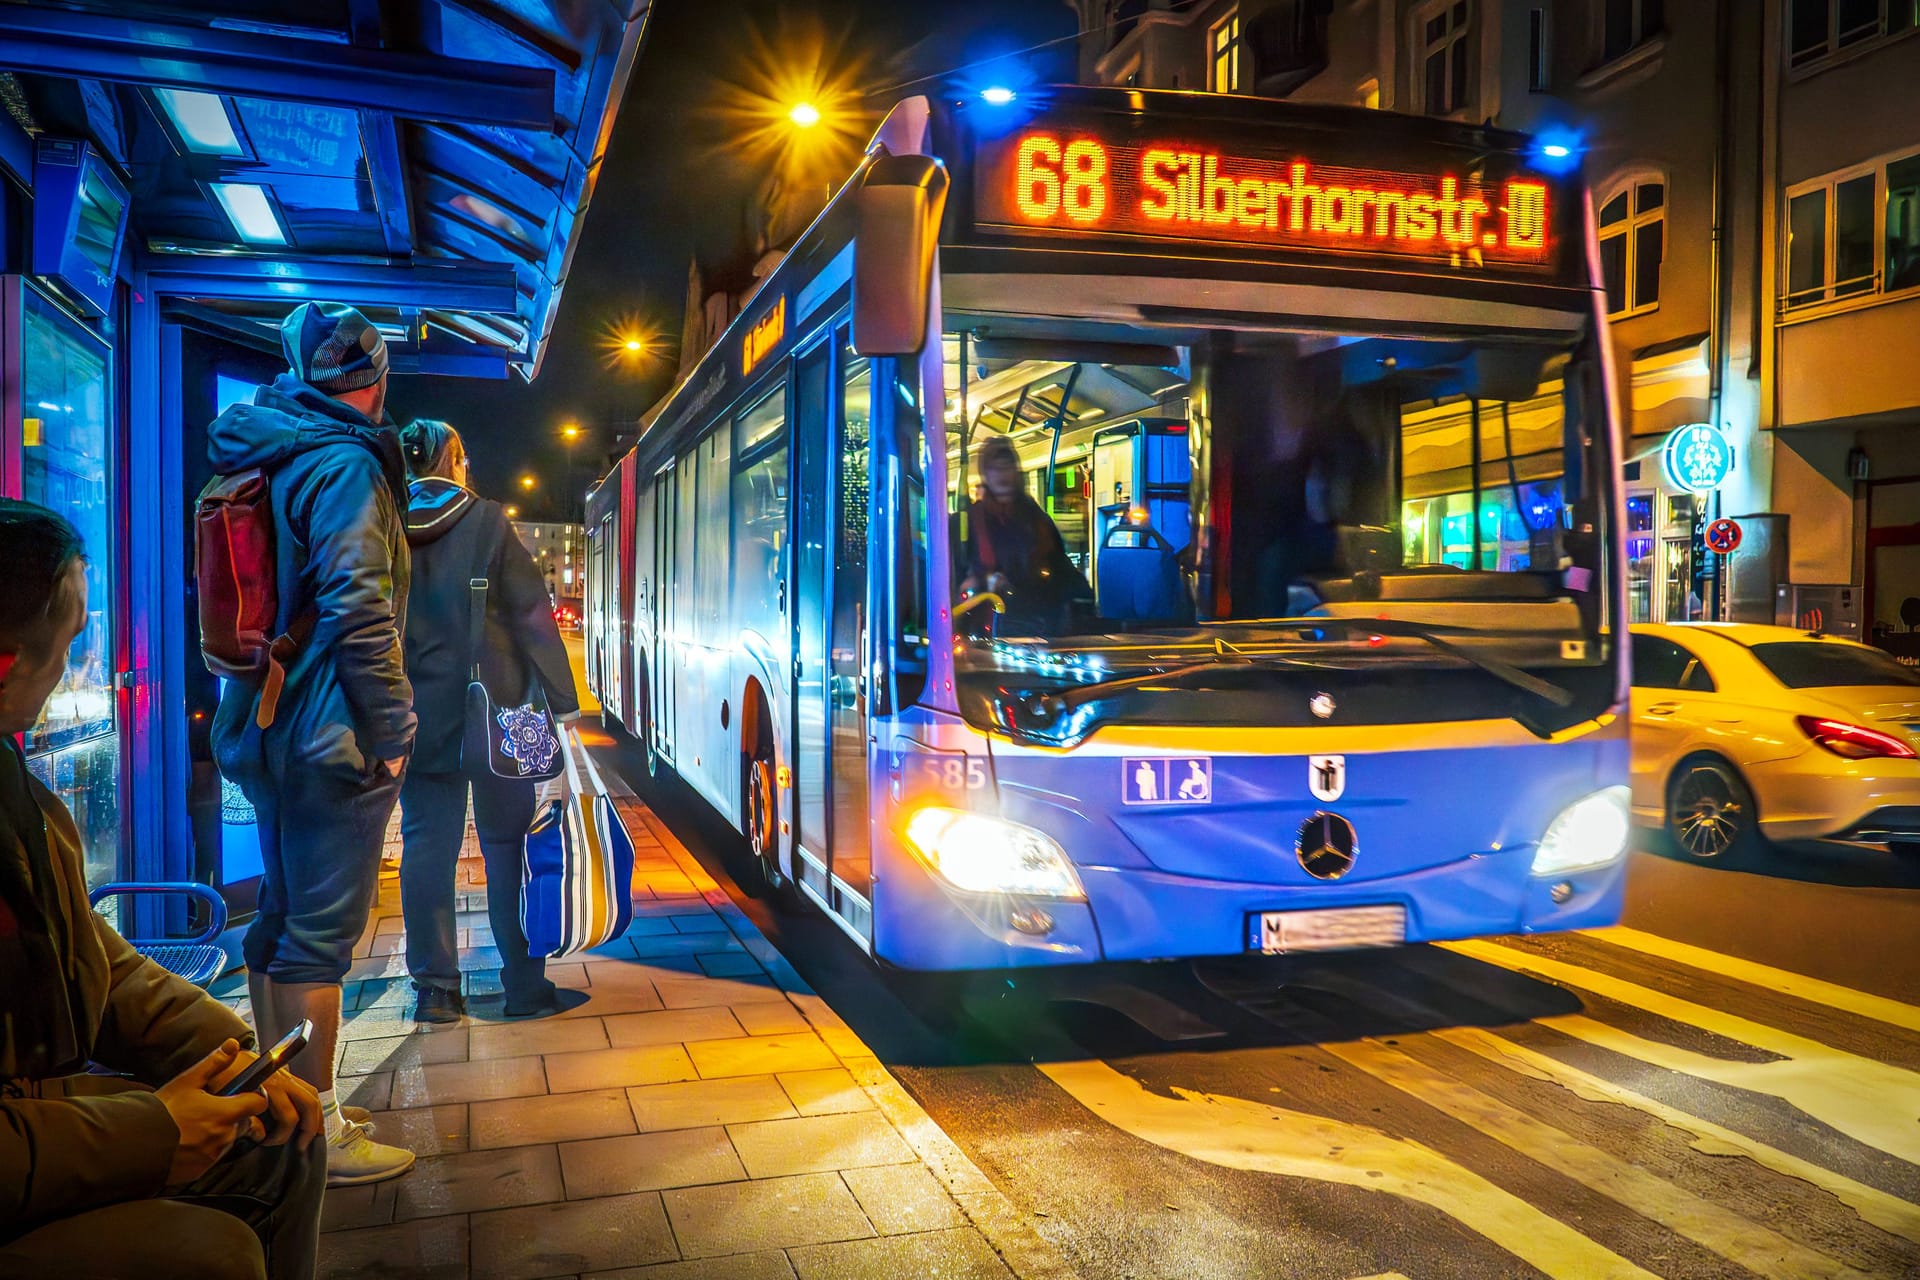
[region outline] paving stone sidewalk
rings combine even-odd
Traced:
[[[321,1249],[322,1276],[630,1280],[1070,1277],[1070,1268],[907,1094],[645,806],[629,793],[618,804],[637,843],[634,926],[623,940],[548,968],[556,983],[587,992],[587,1002],[552,1019],[505,1020],[477,856],[462,858],[459,920],[471,1015],[457,1026],[419,1031],[411,1021],[397,878],[388,876],[347,981],[341,1097],[372,1110],[381,1138],[410,1146],[421,1158],[412,1172],[386,1184],[329,1191]]]

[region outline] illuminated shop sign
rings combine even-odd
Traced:
[[[749,374],[770,353],[778,347],[785,335],[786,310],[785,299],[783,294],[775,302],[771,310],[750,328],[742,341],[742,376]]]
[[[1036,128],[982,144],[978,152],[976,221],[1013,229],[1075,235],[1172,237],[1296,250],[1350,252],[1434,259],[1475,265],[1535,266],[1549,263],[1552,246],[1549,183],[1506,159],[1509,172],[1411,172],[1340,165],[1297,150],[1227,149],[1169,141],[1104,138],[1080,129]]]
[[[1721,432],[1708,423],[1681,425],[1667,436],[1662,449],[1662,467],[1665,478],[1672,487],[1699,494],[1711,492],[1725,482],[1733,466],[1733,450]]]

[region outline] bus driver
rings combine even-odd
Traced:
[[[1091,588],[1069,559],[1059,530],[1038,503],[1026,492],[1016,448],[1004,437],[993,436],[980,447],[977,465],[983,492],[968,507],[965,541],[958,548],[956,576],[961,597],[985,590],[1002,596],[1009,614],[1056,631],[1073,602],[1092,598]]]

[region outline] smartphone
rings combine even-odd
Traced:
[[[270,1077],[287,1066],[306,1046],[313,1031],[312,1021],[303,1019],[270,1050],[257,1058],[218,1091],[218,1096],[233,1097],[251,1091],[258,1091]]]

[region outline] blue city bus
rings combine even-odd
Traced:
[[[1239,97],[1073,87],[1027,92],[1010,104],[911,99],[891,111],[857,169],[589,498],[588,663],[609,718],[738,827],[752,852],[753,890],[813,904],[879,962],[910,969],[972,969],[1362,947],[1611,924],[1621,910],[1628,764],[1617,410],[1587,197],[1574,162],[1521,136],[1457,122]],[[975,504],[982,450],[1006,457],[1018,460],[1018,482]]]

